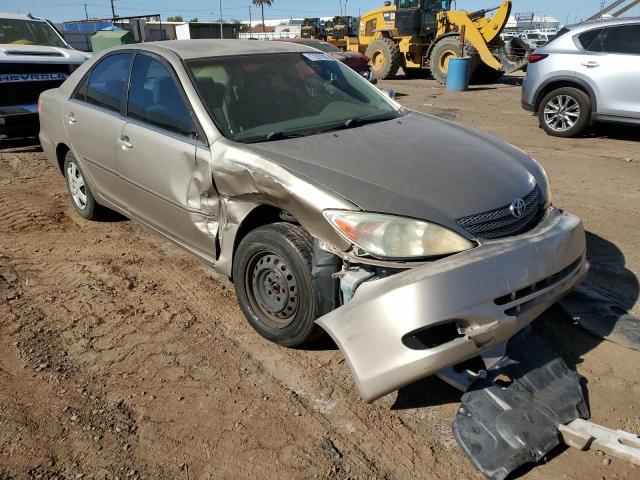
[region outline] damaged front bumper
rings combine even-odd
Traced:
[[[506,341],[584,279],[588,271],[585,235],[580,218],[551,207],[538,227],[527,233],[513,238],[485,242],[474,249],[384,278],[363,283],[357,290],[351,301],[316,321],[330,335],[345,355],[363,399],[370,402],[394,390],[480,354]]]

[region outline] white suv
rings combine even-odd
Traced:
[[[528,68],[522,91],[522,107],[538,114],[541,127],[550,135],[562,137],[572,137],[580,134],[594,121],[608,121],[640,124],[640,18],[618,18],[585,23],[564,28],[548,43],[530,55]]]

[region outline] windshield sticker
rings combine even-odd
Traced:
[[[319,61],[335,61],[332,57],[324,53],[304,53],[303,56],[310,60],[314,62]]]

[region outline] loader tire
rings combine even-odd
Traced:
[[[460,41],[458,36],[451,36],[439,39],[431,51],[430,60],[430,66],[432,77],[437,81],[445,85],[447,80],[448,65],[449,59],[457,57],[460,49]]]
[[[398,44],[392,40],[387,38],[374,40],[366,49],[365,55],[371,59],[372,71],[373,77],[382,80],[393,78],[396,74],[401,65],[402,61],[401,55]]]

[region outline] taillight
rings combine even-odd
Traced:
[[[528,62],[531,63],[536,63],[548,57],[548,54],[534,54],[536,53],[532,54],[528,57]]]
[[[40,97],[38,97],[37,108],[38,113],[40,113],[41,109],[41,101]]]

